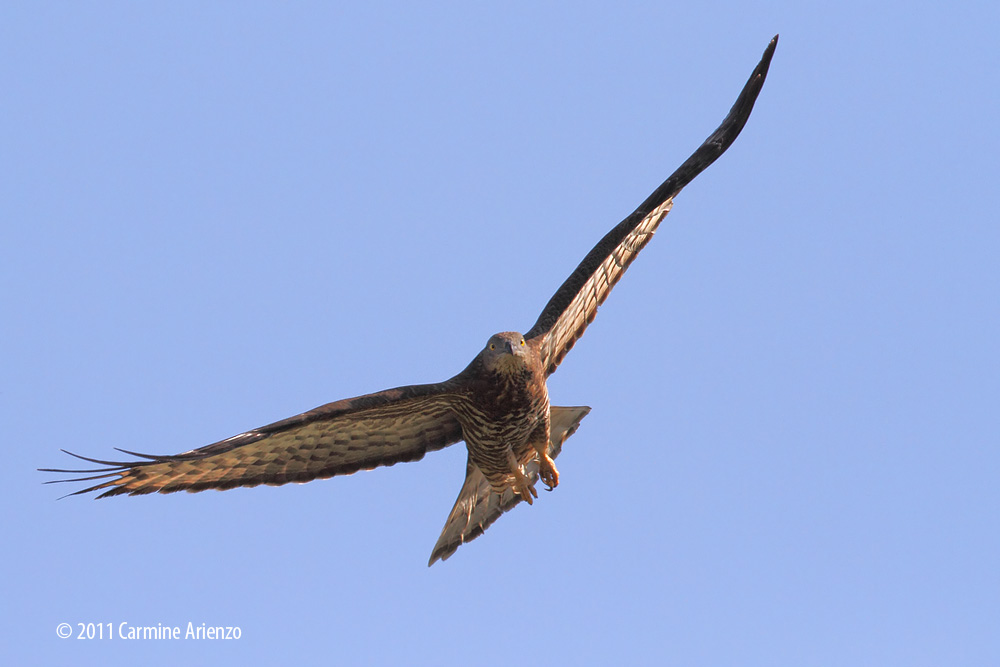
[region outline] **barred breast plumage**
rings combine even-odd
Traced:
[[[553,489],[560,482],[554,459],[590,408],[549,406],[546,381],[596,316],[596,312],[671,209],[674,197],[733,143],[746,124],[765,79],[778,40],[775,35],[721,126],[633,212],[608,232],[584,258],[547,303],[533,326],[523,335],[512,332],[497,333],[462,372],[442,382],[398,387],[331,403],[206,446],[172,455],[140,454],[121,449],[136,459],[120,462],[74,455],[101,467],[81,470],[41,469],[75,476],[51,482],[96,482],[72,495],[100,491],[99,497],[285,484],[329,477],[422,458],[425,454],[465,440],[468,447],[466,479],[430,559],[447,559],[459,545],[478,536],[503,513],[522,500],[532,504],[537,479]]]
[[[548,437],[549,403],[546,380],[536,348],[526,345],[520,333],[504,332],[493,337],[481,353],[464,372],[469,390],[453,403],[471,459],[498,492],[504,491],[515,483],[518,471],[511,466],[511,455],[519,466],[524,466],[536,456],[532,438]]]

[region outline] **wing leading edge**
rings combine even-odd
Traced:
[[[68,453],[80,459],[107,467],[87,470],[43,469],[44,471],[88,476],[52,481],[47,483],[104,481],[68,495],[102,491],[98,498],[123,494],[134,495],[248,487],[302,482],[420,459],[427,453],[458,442],[462,439],[461,427],[451,408],[455,388],[450,381],[444,383],[407,386],[331,403],[293,417],[178,455],[158,456],[118,450],[145,460],[131,461],[105,461]]]
[[[552,374],[595,316],[598,309],[628,267],[652,237],[659,224],[671,209],[674,197],[699,174],[709,166],[731,146],[745,125],[761,90],[778,40],[776,35],[765,50],[761,59],[723,122],[693,154],[631,214],[604,236],[563,283],[543,309],[537,321],[524,336],[530,343],[538,348],[548,375]]]

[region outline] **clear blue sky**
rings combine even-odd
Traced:
[[[470,663],[749,665],[1000,665],[1000,293],[998,4],[980,3],[507,3],[368,3],[5,3],[0,12],[0,306],[0,419],[5,434],[3,664],[427,664]],[[563,483],[531,507],[519,507],[449,561],[427,569],[426,560],[464,476],[464,446],[429,455],[425,461],[307,485],[107,500],[67,499],[34,468],[70,465],[61,447],[104,458],[116,447],[163,454],[187,450],[337,399],[404,384],[442,380],[464,367],[493,331],[528,328],[554,290],[605,231],[626,215],[716,127],[774,33],[782,38],[755,113],[734,147],[691,185],[549,385],[554,403],[594,407],[558,461]],[[240,626],[239,641],[60,640],[57,625],[87,623]]]

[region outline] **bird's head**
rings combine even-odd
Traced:
[[[528,347],[522,334],[515,332],[503,332],[491,336],[481,354],[486,370],[511,372],[525,369],[528,359]]]

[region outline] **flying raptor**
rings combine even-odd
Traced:
[[[522,500],[530,504],[537,498],[536,484],[539,479],[551,490],[560,483],[554,460],[568,437],[574,433],[590,408],[550,406],[546,382],[595,316],[598,308],[672,208],[674,197],[733,143],[747,121],[765,78],[778,40],[774,36],[729,113],[717,130],[664,182],[637,209],[602,238],[555,293],[527,333],[504,332],[493,335],[467,367],[452,378],[439,383],[406,386],[330,403],[272,424],[245,432],[213,444],[176,455],[157,456],[119,450],[136,458],[131,461],[108,461],[67,453],[103,467],[89,470],[41,469],[46,472],[86,475],[52,482],[102,481],[69,495],[100,491],[99,497],[275,485],[319,479],[420,459],[427,453],[465,440],[468,455],[465,481],[428,562],[449,558],[460,545],[473,539]]]

